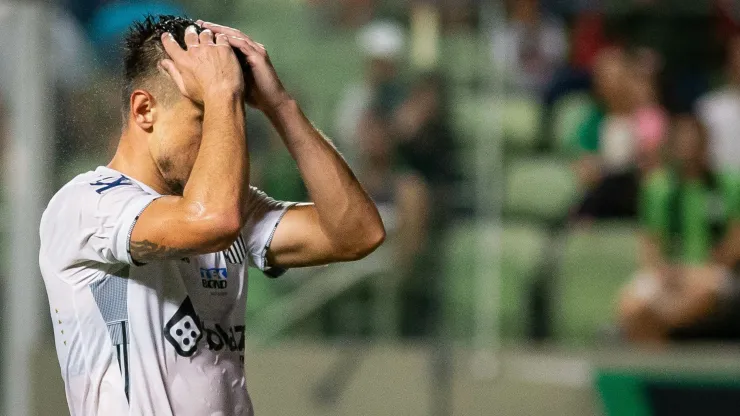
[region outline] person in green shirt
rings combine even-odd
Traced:
[[[730,271],[736,266],[738,257],[736,253],[740,234],[740,183],[735,175],[712,172],[709,168],[706,135],[703,127],[693,115],[675,116],[667,166],[653,172],[642,181],[638,211],[641,223],[641,269],[624,289],[619,301],[619,316],[621,327],[628,339],[639,342],[655,342],[684,339],[740,339],[740,284]]]

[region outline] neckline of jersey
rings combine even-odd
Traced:
[[[103,171],[108,171],[115,174],[119,174],[124,176],[132,181],[142,188],[146,192],[150,194],[158,196],[162,196],[162,195],[147,185],[136,179],[130,176],[109,167],[105,166],[99,166],[95,171],[105,170]]]

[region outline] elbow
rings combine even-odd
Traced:
[[[376,249],[382,245],[386,238],[386,232],[382,221],[378,220],[377,223],[367,227],[362,233],[359,233],[362,237],[355,242],[352,246],[344,249],[344,261],[353,261],[362,259],[373,253]]]
[[[205,221],[200,222],[202,225],[203,235],[209,235],[210,244],[212,252],[222,251],[228,249],[237,239],[243,227],[243,222],[240,215],[236,213],[213,212],[205,215]]]

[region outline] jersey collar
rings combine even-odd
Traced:
[[[147,185],[135,179],[128,175],[126,175],[114,169],[110,168],[106,166],[99,166],[96,170],[96,172],[105,173],[116,175],[121,175],[125,176],[140,187],[146,192],[152,195],[161,196],[162,195]]]

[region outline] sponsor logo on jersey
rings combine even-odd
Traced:
[[[221,351],[226,350],[243,353],[245,346],[245,325],[239,325],[228,327],[224,327],[217,323],[210,325],[201,320],[196,313],[190,298],[186,297],[181,306],[164,327],[164,334],[169,343],[174,347],[178,355],[185,357],[191,357],[196,353],[199,342],[205,337],[206,345],[210,351]]]
[[[226,289],[228,284],[227,279],[227,268],[200,268],[200,273],[203,287],[210,289]]]
[[[207,326],[204,324],[205,337],[209,350],[216,351],[226,350],[244,352],[245,337],[244,335],[245,325],[240,325],[224,328],[218,324],[214,324],[212,328]]]
[[[202,326],[189,297],[186,297],[184,301],[170,320],[166,324],[164,328],[164,336],[175,349],[178,355],[185,357],[190,357],[197,351],[197,344],[203,336]]]
[[[240,235],[237,239],[231,246],[229,249],[223,251],[226,259],[230,264],[242,264],[246,256],[246,246],[244,242],[243,237]]]

